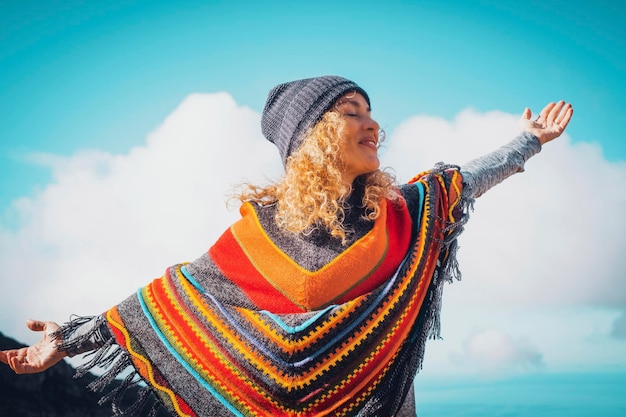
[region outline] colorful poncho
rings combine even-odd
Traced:
[[[121,356],[106,380],[130,362],[149,389],[172,414],[182,416],[394,416],[398,412],[422,363],[425,342],[429,336],[438,336],[438,314],[442,283],[455,275],[456,237],[465,218],[461,176],[457,168],[442,167],[415,177],[397,201],[387,201],[370,230],[320,268],[311,270],[283,251],[263,222],[264,208],[244,203],[241,220],[227,230],[203,258],[193,263],[178,265],[103,315],[122,351],[100,352],[94,362],[111,362]],[[315,264],[315,258],[307,255],[308,263]]]

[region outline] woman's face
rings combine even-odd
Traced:
[[[348,93],[337,100],[335,107],[345,121],[340,147],[342,152],[344,169],[343,175],[344,181],[351,184],[357,176],[377,170],[380,164],[378,157],[379,124],[371,118],[371,110],[364,97],[358,93]]]

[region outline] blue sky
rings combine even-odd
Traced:
[[[329,73],[345,75],[366,86],[374,97],[376,114],[385,127],[393,127],[410,114],[425,113],[451,117],[463,108],[496,109],[517,113],[526,106],[536,109],[549,100],[563,98],[574,103],[577,115],[569,130],[576,139],[600,142],[609,160],[625,159],[626,147],[620,137],[624,127],[626,54],[625,9],[612,1],[582,2],[529,1],[520,3],[494,1],[422,2],[317,2],[313,4],[280,1],[261,6],[251,2],[174,2],[142,1],[80,2],[71,1],[4,1],[0,7],[0,109],[6,122],[0,126],[1,187],[0,202],[4,205],[47,179],[45,171],[24,163],[24,156],[33,151],[69,153],[80,147],[95,147],[121,152],[138,143],[190,92],[228,91],[239,102],[260,111],[268,88],[281,81]]]
[[[240,173],[279,174],[280,162],[274,149],[264,147],[257,121],[269,89],[279,82],[325,74],[342,75],[358,82],[372,97],[373,114],[389,135],[387,159],[402,179],[446,157],[459,164],[506,141],[525,105],[537,113],[547,101],[562,99],[572,102],[576,111],[565,136],[530,162],[527,171],[480,199],[460,246],[464,281],[447,288],[443,341],[430,342],[422,377],[425,417],[444,404],[461,404],[468,377],[481,387],[483,375],[517,385],[523,375],[529,397],[538,377],[561,393],[566,375],[587,375],[587,381],[611,381],[624,393],[626,368],[626,288],[623,273],[626,151],[623,136],[626,108],[626,7],[613,1],[525,1],[305,2],[185,1],[24,1],[0,1],[0,200],[0,264],[5,288],[16,276],[32,289],[21,299],[4,296],[0,310],[0,329],[28,342],[29,336],[15,320],[37,315],[64,321],[71,313],[90,314],[110,306],[171,263],[190,259],[206,248],[237,214],[222,217],[224,194]],[[492,387],[471,395],[489,405]],[[189,207],[182,217],[173,204],[174,194]],[[62,297],[63,305],[46,306],[39,297]],[[526,397],[506,392],[512,407]],[[617,401],[605,414],[626,409],[626,403]],[[543,401],[537,401],[547,415],[559,415]],[[590,402],[604,400],[592,388]],[[428,390],[431,381],[446,397]],[[116,275],[117,285],[99,286]],[[444,374],[449,385],[437,385]]]

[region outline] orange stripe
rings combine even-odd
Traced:
[[[138,371],[143,370],[142,376],[153,388],[169,397],[170,401],[178,415],[182,417],[194,417],[197,415],[191,411],[188,405],[171,390],[167,387],[160,384],[155,380],[154,375],[150,361],[135,351],[133,349],[130,342],[131,338],[122,321],[116,308],[114,307],[108,311],[106,315],[108,321],[116,330],[122,334],[125,340],[124,344],[134,364]],[[181,405],[185,406],[187,413],[181,409]]]
[[[381,214],[370,231],[358,241],[330,262],[317,271],[310,271],[301,267],[279,248],[272,241],[264,232],[256,213],[249,202],[241,206],[242,219],[231,227],[232,234],[246,252],[247,257],[264,278],[293,302],[308,309],[319,309],[331,300],[338,298],[376,270],[386,253],[388,246],[388,239],[386,229],[387,204],[381,204]]]
[[[283,352],[295,353],[303,351],[309,346],[324,338],[328,332],[328,328],[324,326],[316,326],[296,340],[284,336],[284,334],[267,324],[273,322],[267,316],[260,312],[243,308],[237,308],[238,313],[247,320],[248,324],[253,327],[256,332],[260,333],[273,344],[282,349]],[[334,327],[338,325],[355,310],[361,305],[364,298],[360,297],[353,303],[344,303],[341,308],[333,311],[333,319]]]

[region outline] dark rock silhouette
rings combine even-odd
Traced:
[[[97,377],[89,373],[81,378],[74,379],[75,369],[63,361],[42,373],[27,375],[17,375],[7,366],[0,362],[0,416],[5,417],[106,417],[114,415],[109,402],[98,406],[98,401],[104,394],[91,392],[86,386]],[[7,337],[0,332],[0,350],[19,348],[25,346],[12,339]],[[132,404],[137,395],[138,387],[133,387],[125,394],[123,406],[126,407]],[[170,416],[164,410],[160,410],[157,416],[162,417]],[[117,379],[107,391],[120,383]],[[143,414],[148,415],[149,409]]]

